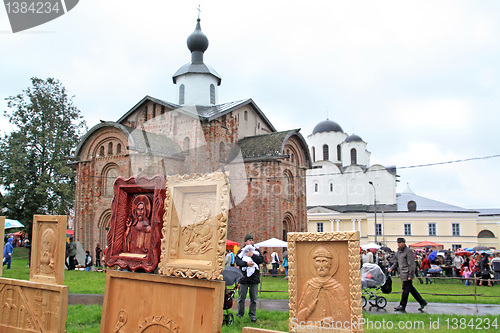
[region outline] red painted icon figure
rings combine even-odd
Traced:
[[[126,229],[124,237],[125,252],[133,253],[146,254],[148,252],[151,234],[151,226],[149,218],[151,211],[151,206],[150,199],[145,195],[139,195],[132,201],[132,210],[130,215],[126,222]]]

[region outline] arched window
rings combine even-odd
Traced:
[[[324,144],[326,145],[323,145],[323,160],[325,160],[325,161],[329,160],[329,149],[328,145]]]
[[[495,238],[494,233],[492,231],[488,230],[481,230],[478,235],[477,237],[480,238]]]
[[[342,157],[341,159],[341,145],[339,145],[341,144],[337,145],[337,160],[340,161],[341,161]]]
[[[409,212],[415,212],[417,208],[417,205],[415,201],[412,200],[407,203],[407,208]]]
[[[290,170],[285,170],[283,175],[282,190],[282,194],[283,198],[289,199],[293,199],[294,187],[294,183],[293,176]]]
[[[119,154],[121,154],[121,145],[119,142],[117,145],[117,149],[116,153]]]
[[[224,142],[220,142],[219,149],[219,159],[222,161],[224,161],[225,151],[225,146]]]
[[[185,103],[185,88],[184,84],[181,84],[179,88],[179,104],[181,104],[181,105]]]
[[[115,164],[111,164],[106,166],[103,170],[104,182],[103,180],[104,189],[103,194],[104,192],[104,196],[109,197],[113,196],[113,186],[114,182],[119,175],[119,169],[117,165]]]
[[[247,121],[248,121],[248,111],[245,110],[244,113],[244,120]]]
[[[357,164],[357,153],[355,148],[352,148],[350,152],[351,156],[351,164]]]
[[[211,84],[210,87],[210,102],[211,104],[215,104],[216,103],[215,100],[216,100],[215,95],[215,88],[214,84]]]
[[[312,146],[312,159],[314,163],[316,161],[315,152],[315,148],[316,147]]]
[[[189,137],[185,137],[183,143],[183,151],[185,151],[185,152],[189,150],[190,146],[190,139]]]
[[[112,142],[109,142],[108,145],[108,155],[113,155],[113,146]]]
[[[105,150],[104,146],[101,146],[99,150],[99,156],[101,156],[101,157],[105,155]]]

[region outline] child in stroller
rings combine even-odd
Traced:
[[[233,301],[235,293],[239,286],[238,282],[243,276],[242,272],[238,268],[230,266],[226,266],[222,273],[224,282],[226,283],[225,291],[223,308],[224,312],[223,319],[223,324],[228,325],[232,325],[234,322],[234,315],[228,311],[233,307]],[[233,287],[227,287],[231,285]]]
[[[368,302],[373,306],[382,309],[387,305],[387,301],[385,297],[378,295],[380,291],[387,294],[391,293],[392,285],[392,281],[389,275],[387,279],[382,270],[377,264],[364,263],[361,269],[362,289],[362,303],[363,309]]]

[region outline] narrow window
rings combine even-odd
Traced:
[[[222,127],[226,127],[226,115],[223,115],[221,118],[221,125]]]
[[[185,137],[184,141],[183,142],[183,149],[185,152],[189,150],[190,142],[190,141],[189,137]]]
[[[113,146],[112,142],[109,142],[108,145],[108,155],[112,155],[113,153]]]
[[[148,120],[148,107],[146,104],[144,114],[144,118],[143,118],[145,122]]]
[[[460,228],[460,224],[458,223],[452,223],[452,236],[461,236]]]
[[[333,184],[333,183],[330,183],[330,192],[333,192],[333,187],[334,189]]]
[[[164,119],[165,107],[164,105],[161,106],[160,117],[162,119]]]
[[[247,121],[248,121],[248,111],[245,110],[244,115],[244,120]]]
[[[314,192],[318,192],[319,188],[319,187],[318,183],[315,183],[314,186]]]
[[[428,235],[431,236],[436,236],[436,223],[429,223],[428,226]]]
[[[185,103],[185,88],[184,84],[181,84],[179,88],[179,104],[181,104],[181,105]]]
[[[323,159],[324,161],[328,161],[329,159],[329,149],[328,145],[324,144],[326,145],[323,145]]]
[[[104,146],[101,146],[99,150],[99,156],[104,156],[105,154],[105,150]]]
[[[322,232],[324,231],[324,227],[323,222],[317,222],[317,232]]]
[[[351,152],[351,164],[357,164],[357,158],[356,149],[354,148],[352,148],[350,154]]]
[[[314,163],[316,161],[315,152],[315,148],[313,145],[312,150],[312,157]]]
[[[337,145],[337,160],[340,161],[341,161],[341,145],[339,145],[341,144]]]
[[[119,142],[117,145],[117,154],[121,154],[121,145]]]
[[[156,104],[153,103],[152,110],[152,118],[153,120],[156,116]]]
[[[412,235],[411,224],[404,224],[404,235],[406,236],[410,236]]]
[[[382,236],[382,224],[377,223],[375,227],[377,237],[378,236]]]
[[[215,104],[215,87],[212,83],[210,86],[210,102],[211,104]]]

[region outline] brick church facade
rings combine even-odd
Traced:
[[[75,237],[86,250],[92,250],[98,244],[105,248],[111,213],[110,207],[113,196],[113,183],[116,177],[149,176],[160,174],[166,177],[176,174],[207,173],[218,171],[228,171],[231,190],[231,208],[229,212],[228,238],[242,243],[245,233],[251,233],[257,243],[272,237],[285,239],[287,231],[307,231],[306,189],[306,170],[312,166],[306,142],[297,129],[278,132],[251,98],[217,105],[217,90],[222,80],[212,68],[203,63],[203,54],[208,46],[208,40],[201,30],[199,19],[196,28],[188,39],[188,47],[191,52],[191,62],[183,66],[175,73],[173,80],[179,92],[179,100],[177,104],[146,96],[115,122],[103,121],[89,130],[78,145],[72,166],[77,170],[77,182],[75,204]]]

